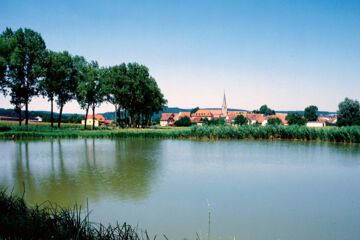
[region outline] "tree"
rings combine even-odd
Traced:
[[[53,127],[54,118],[53,115],[53,105],[55,98],[60,108],[60,114],[58,120],[58,125],[60,128],[60,122],[61,122],[63,106],[69,101],[74,98],[74,94],[76,86],[75,71],[72,57],[67,51],[60,53],[50,51],[46,51],[43,63],[44,78],[40,82],[40,91],[43,96],[47,97],[51,104],[51,126]]]
[[[60,127],[61,123],[63,108],[66,103],[75,98],[75,94],[76,90],[78,84],[76,74],[77,74],[76,69],[74,66],[73,57],[66,51],[60,53],[54,53],[53,59],[53,63],[52,67],[50,71],[56,75],[49,75],[55,78],[51,81],[56,81],[55,89],[56,102],[60,110],[59,114],[58,123],[58,127]]]
[[[4,96],[6,93],[6,82],[7,84],[6,77],[6,72],[9,59],[10,51],[10,41],[6,38],[6,34],[3,33],[0,37],[0,91],[3,92]]]
[[[151,122],[151,118],[154,113],[157,113],[165,108],[166,101],[154,78],[150,76],[150,77],[146,79],[146,85],[144,85],[143,93],[144,95],[142,106],[140,109],[141,117],[141,122],[143,127],[148,126],[149,126]]]
[[[307,121],[317,121],[318,119],[318,114],[317,116],[318,108],[317,106],[312,105],[307,107],[306,107],[304,111],[304,116]]]
[[[269,106],[266,105],[262,105],[259,110],[255,110],[253,111],[254,113],[263,114],[267,116],[270,115],[275,115],[275,111],[267,107]]]
[[[206,118],[202,118],[202,120],[201,118],[203,125],[210,125],[210,123],[209,119],[205,117]]]
[[[217,120],[217,124],[216,125],[222,126],[226,124],[226,122],[224,118],[218,118]]]
[[[190,118],[187,116],[183,116],[185,117],[182,117],[175,122],[174,125],[177,126],[191,126],[192,123],[191,122]]]
[[[282,119],[276,118],[269,118],[267,121],[267,125],[281,125],[283,124],[281,120]]]
[[[192,111],[190,113],[191,115],[195,113],[199,110],[199,107],[196,107],[190,110]]]
[[[234,119],[236,125],[244,125],[248,123],[248,121],[243,115],[239,115],[235,117],[235,121]]]
[[[286,120],[288,120],[288,124],[291,125],[305,125],[306,123],[306,119],[304,119],[302,115],[298,113],[291,113],[287,115]]]
[[[92,129],[96,128],[95,127],[95,108],[100,105],[103,101],[104,96],[104,92],[102,88],[101,74],[98,63],[95,60],[87,64],[84,58],[78,57],[77,56],[76,60],[76,68],[82,73],[78,75],[80,80],[78,83],[77,94],[77,98],[81,107],[86,109],[85,122],[85,128],[86,130],[86,125],[89,108],[91,107],[93,112],[93,122]]]
[[[126,105],[126,102],[129,97],[129,80],[127,74],[127,67],[125,63],[111,67],[102,69],[103,86],[105,98],[105,100],[114,105],[115,109],[115,124],[117,127],[118,121],[118,114],[121,109]]]
[[[27,126],[29,117],[28,106],[33,96],[37,95],[38,91],[39,80],[42,76],[42,63],[46,47],[45,43],[40,34],[30,29],[25,28],[25,29],[20,28],[16,32],[12,33],[11,29],[7,29],[2,35],[2,39],[6,38],[11,42],[11,46],[9,58],[7,65],[7,87],[11,92],[10,96],[12,97],[11,103],[21,112],[22,104],[25,105],[25,123]]]
[[[135,63],[128,63],[127,66],[127,75],[129,80],[128,91],[128,97],[124,106],[129,115],[129,125],[132,127],[137,127],[141,123],[143,126],[145,122],[149,123],[152,113],[158,112],[164,108],[167,101],[164,99],[163,95],[157,85],[155,79],[150,76],[148,68],[146,66]]]
[[[347,98],[345,98],[345,100],[339,103],[338,107],[339,107],[337,114],[338,116],[338,120],[337,122],[338,126],[345,126],[360,125],[360,105],[358,101]]]
[[[76,90],[75,97],[80,106],[80,108],[85,110],[86,111],[85,118],[85,122],[84,129],[88,128],[87,127],[87,121],[86,121],[88,114],[90,105],[89,104],[92,92],[91,91],[91,86],[86,76],[89,70],[89,65],[85,58],[81,56],[74,56],[73,60],[74,66],[74,68],[76,72],[76,81],[78,84],[78,86]]]

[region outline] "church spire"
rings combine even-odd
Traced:
[[[225,92],[224,90],[224,94],[222,107],[227,107],[226,100]]]
[[[225,92],[224,90],[224,94],[222,108],[222,116],[225,117],[227,116],[227,106]]]

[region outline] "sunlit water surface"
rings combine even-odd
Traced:
[[[208,201],[210,205],[210,239],[232,239],[234,235],[238,239],[262,240],[267,239],[353,239],[360,240],[360,149],[359,145],[273,141],[204,141],[135,139],[121,140],[93,139],[75,140],[21,141],[0,141],[0,184],[21,191],[24,182],[26,191],[25,196],[30,203],[39,203],[48,200],[70,207],[76,202],[85,206],[88,198],[92,220],[104,223],[126,222],[147,230],[153,235],[165,233],[171,239],[194,239],[198,232],[204,240],[208,231]]]

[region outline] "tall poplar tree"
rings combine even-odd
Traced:
[[[37,95],[39,88],[39,80],[42,75],[42,63],[46,47],[45,43],[40,34],[30,29],[23,29],[21,28],[13,33],[9,28],[1,36],[7,35],[6,36],[11,42],[11,46],[9,58],[7,65],[7,81],[6,86],[11,92],[11,103],[20,111],[23,104],[25,107],[25,124],[27,125],[29,120],[28,107],[30,101],[33,96]],[[20,114],[21,117],[21,110]]]
[[[61,123],[63,108],[65,104],[75,98],[76,89],[78,85],[77,77],[76,75],[78,74],[76,70],[75,65],[73,61],[73,57],[66,51],[55,54],[55,62],[56,78],[55,78],[59,85],[55,90],[56,102],[58,106],[59,110],[58,127],[60,127]]]

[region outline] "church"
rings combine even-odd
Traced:
[[[190,112],[170,113],[162,113],[160,121],[160,125],[163,126],[171,126],[175,123],[174,122],[181,118],[181,117],[186,116],[190,117],[191,121],[198,124],[198,125],[202,125],[202,121],[205,117],[209,120],[221,118],[225,119],[227,123],[233,123],[234,120],[236,116],[242,114],[242,112],[234,111],[228,111],[227,103],[225,93],[224,94],[221,109],[200,109],[195,112],[196,113],[190,114]]]

